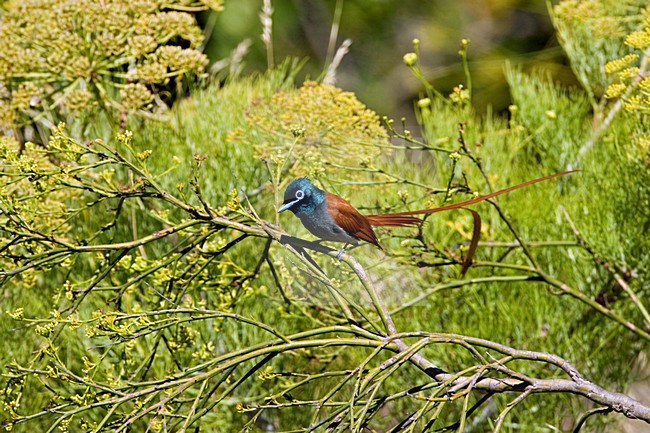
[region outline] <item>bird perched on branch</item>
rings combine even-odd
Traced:
[[[278,210],[278,213],[290,210],[300,219],[304,227],[314,235],[325,241],[332,241],[346,243],[337,256],[340,260],[346,246],[350,244],[355,245],[362,241],[368,242],[382,249],[372,228],[379,226],[391,226],[395,227],[416,226],[424,221],[415,215],[426,215],[448,210],[461,208],[470,211],[474,218],[474,227],[473,236],[461,273],[465,272],[471,263],[471,259],[478,243],[481,220],[478,214],[467,206],[540,182],[568,174],[573,171],[565,171],[527,181],[498,191],[461,202],[434,208],[386,214],[370,215],[362,215],[346,200],[334,194],[322,190],[317,187],[307,178],[298,178],[292,181],[285,190],[283,203]]]

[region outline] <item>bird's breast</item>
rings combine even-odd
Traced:
[[[324,209],[321,213],[318,208],[315,211],[308,213],[301,212],[296,214],[300,219],[305,228],[311,233],[323,240],[328,241],[341,242],[353,244],[357,244],[358,240],[350,235],[343,229],[337,225]]]

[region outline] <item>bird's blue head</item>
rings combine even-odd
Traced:
[[[313,211],[315,207],[325,200],[325,193],[310,182],[309,178],[297,178],[290,183],[286,189],[282,206],[278,209],[278,213],[282,212],[286,210],[291,210],[294,214],[299,213],[309,213]]]

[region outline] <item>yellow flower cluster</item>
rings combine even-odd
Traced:
[[[646,27],[644,30],[631,33],[626,38],[625,43],[630,46],[636,49],[640,50],[644,50],[650,47],[650,27]]]
[[[613,60],[609,62],[605,65],[605,70],[608,74],[612,74],[630,66],[630,65],[635,64],[640,57],[636,54],[631,53],[621,58]]]
[[[331,85],[307,82],[301,88],[282,91],[275,94],[270,101],[255,104],[249,111],[248,119],[270,135],[261,141],[257,148],[261,157],[284,162],[289,150],[294,146],[290,156],[300,163],[304,163],[297,173],[305,174],[305,167],[312,176],[336,170],[335,166],[347,166],[358,167],[362,161],[370,160],[378,156],[382,151],[381,145],[386,145],[388,137],[386,130],[380,125],[378,115],[359,101],[353,93],[344,91]]]
[[[66,112],[92,109],[96,107],[124,109],[152,109],[148,105],[158,87],[165,85],[170,78],[203,73],[208,58],[196,49],[203,42],[203,34],[193,15],[185,11],[222,10],[222,0],[174,0],[162,2],[155,0],[115,0],[108,2],[92,0],[10,0],[3,3],[4,11],[0,16],[0,38],[3,42],[3,48],[0,52],[0,127],[14,127],[29,122],[43,110],[52,109]]]
[[[596,37],[609,37],[622,36],[626,34],[626,29],[622,21],[615,16],[611,16],[611,8],[601,0],[564,0],[553,7],[554,14],[561,17],[564,20],[578,26],[587,25]]]
[[[639,65],[647,63],[640,60],[640,55],[647,56],[646,52],[650,49],[650,13],[647,13],[645,18],[641,24],[642,29],[631,32],[625,38],[625,43],[630,49],[639,51],[643,54],[631,53],[609,62],[605,65],[605,72],[611,75],[615,74],[614,81],[606,88],[605,97],[609,99],[622,98],[625,110],[629,112],[646,113],[650,112],[650,78],[647,64],[642,71]]]

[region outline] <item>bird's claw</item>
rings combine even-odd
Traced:
[[[336,259],[340,261],[342,257],[345,252],[345,248],[343,248],[339,250],[336,256]]]

